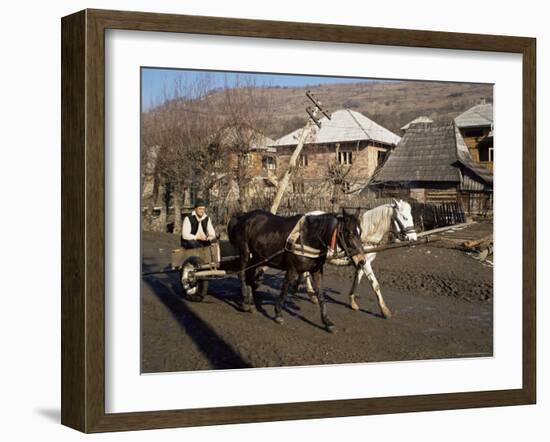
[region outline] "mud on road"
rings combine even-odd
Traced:
[[[318,306],[311,303],[303,286],[295,296],[290,297],[284,312],[285,324],[274,323],[274,303],[277,298],[283,277],[279,271],[269,270],[260,289],[261,309],[255,313],[244,313],[239,310],[240,282],[234,277],[210,282],[209,294],[201,304],[182,300],[178,273],[172,273],[144,276],[141,285],[142,346],[142,373],[199,370],[309,365],[490,356],[493,351],[493,269],[460,251],[434,246],[420,246],[390,250],[378,254],[373,266],[387,304],[394,315],[389,319],[382,318],[369,282],[364,279],[359,287],[359,311],[355,312],[348,307],[348,293],[352,280],[352,268],[325,265],[324,286],[327,295],[329,316],[336,325],[336,334],[328,333],[322,326]],[[179,246],[177,238],[169,234],[144,232],[142,238],[143,272],[167,268],[171,249]]]

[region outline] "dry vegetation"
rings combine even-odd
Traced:
[[[467,109],[476,104],[483,98],[492,101],[492,85],[421,82],[397,82],[388,83],[349,84],[311,87],[311,89],[322,101],[329,110],[336,110],[342,108],[349,108],[360,112],[392,131],[399,134],[399,128],[420,115],[425,115],[437,121],[449,121]],[[300,116],[300,109],[306,101],[298,90],[283,89],[274,94],[274,107],[277,111],[278,120],[280,129],[273,127],[274,130],[281,130],[285,133],[284,126],[289,125],[293,118]]]
[[[202,189],[201,196],[220,205],[225,203],[234,182],[239,191],[238,208],[244,212],[247,208],[243,195],[252,178],[246,165],[248,152],[258,143],[261,135],[255,128],[265,128],[272,114],[270,99],[271,95],[268,89],[256,87],[250,79],[245,78],[216,94],[216,100],[212,99],[212,84],[210,76],[186,81],[177,81],[165,87],[165,104],[143,113],[141,133],[142,190],[147,177],[153,178],[152,194],[145,197],[142,192],[142,206],[147,207],[144,222],[146,228],[152,225],[154,217],[154,204],[161,203],[160,224],[166,225],[168,207],[173,206],[175,211],[174,232],[179,232],[181,228],[181,210],[185,189],[197,188]],[[234,157],[234,163],[228,160]],[[193,98],[180,99],[184,96]]]
[[[492,85],[479,84],[420,82],[404,81],[322,85],[306,87],[263,87],[256,84],[253,77],[244,76],[235,83],[222,88],[213,89],[214,84],[209,76],[197,79],[165,85],[163,104],[142,113],[142,181],[147,176],[154,176],[152,194],[142,201],[143,207],[147,207],[144,226],[153,225],[153,204],[161,204],[160,226],[166,225],[168,207],[173,207],[178,215],[183,202],[184,189],[201,189],[202,197],[225,207],[233,187],[237,189],[239,211],[247,210],[249,203],[244,196],[252,178],[247,163],[247,154],[259,141],[262,133],[274,140],[306,124],[305,108],[311,104],[305,96],[306,90],[311,90],[329,112],[344,108],[357,110],[395,133],[400,134],[400,127],[419,116],[425,115],[436,121],[449,121],[481,100],[492,101]],[[333,200],[338,200],[338,190],[348,171],[328,164],[327,181],[333,188]],[[174,231],[178,232],[182,226],[179,214],[174,220]]]
[[[399,134],[399,128],[420,115],[425,115],[437,121],[449,121],[479,102],[483,98],[492,103],[492,85],[481,84],[413,81],[383,82],[322,85],[307,87],[268,87],[271,96],[273,116],[263,129],[266,136],[276,139],[304,125],[306,121],[305,107],[310,104],[304,94],[309,89],[322,101],[324,106],[330,111],[346,108],[357,110],[393,132]],[[223,100],[223,90],[210,93],[210,99],[216,102]]]

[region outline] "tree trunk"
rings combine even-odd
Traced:
[[[244,183],[240,182],[238,188],[239,186],[239,196],[238,200],[239,206],[239,210],[242,212],[247,212],[248,210],[248,198],[246,194],[247,192],[247,187]]]
[[[247,193],[248,187],[247,166],[245,158],[241,155],[239,155],[238,160],[238,165],[235,178],[238,190],[238,197],[237,201],[239,206],[239,212],[247,212],[248,207],[248,198]]]
[[[339,163],[338,160],[339,155],[340,143],[337,143],[336,146],[334,163],[336,172],[337,171],[337,175],[332,177],[332,194],[331,198],[332,208],[332,212],[337,212],[339,208],[339,203],[341,192],[340,176],[338,168]]]
[[[167,204],[165,178],[161,177],[159,185],[159,193],[160,213],[158,221],[158,231],[165,232],[167,231]]]
[[[182,187],[180,183],[174,185],[173,201],[174,213],[174,225],[173,234],[177,235],[181,235],[182,227],[181,205],[182,199]]]
[[[153,174],[153,186],[152,193],[148,199],[147,210],[145,220],[145,225],[142,227],[146,230],[153,231],[155,230],[154,211],[155,203],[158,198],[159,190],[159,182],[160,178],[158,174]]]
[[[341,192],[341,188],[339,184],[333,184],[333,189],[331,201],[332,205],[332,212],[337,212],[339,209],[340,198]]]

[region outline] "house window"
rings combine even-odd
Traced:
[[[303,167],[308,166],[308,156],[306,155],[301,155],[299,156],[299,160],[298,162],[299,166]]]
[[[276,163],[275,158],[268,156],[262,158],[262,165],[264,169],[271,170],[277,169],[276,168]]]
[[[350,192],[351,190],[351,183],[346,181],[343,181],[342,186],[342,190],[345,192]]]
[[[387,152],[385,151],[379,150],[377,153],[377,165],[381,165],[385,160]]]
[[[491,147],[486,145],[482,145],[478,147],[478,161],[485,162],[492,162],[493,160],[493,147]]]
[[[219,159],[216,159],[214,163],[214,167],[219,169],[220,168],[222,167],[223,163],[222,159],[218,158]]]
[[[464,132],[464,136],[467,137],[475,137],[477,138],[483,136],[483,128],[471,128],[469,129],[465,129]]]
[[[305,193],[305,186],[303,182],[301,183],[293,183],[293,192],[296,193]]]
[[[338,152],[338,163],[342,165],[351,165],[353,161],[352,154],[352,152],[347,152],[343,151],[345,152]]]
[[[244,164],[247,165],[251,165],[252,163],[252,154],[250,153],[246,153],[244,156]]]
[[[491,147],[488,149],[488,153],[489,161],[492,162],[494,161],[494,149],[495,148]]]

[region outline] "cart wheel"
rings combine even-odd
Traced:
[[[207,293],[208,287],[208,281],[203,279],[196,280],[193,275],[196,270],[203,262],[200,258],[193,256],[185,260],[182,266],[181,280],[183,296],[187,300],[195,302],[202,302]]]

